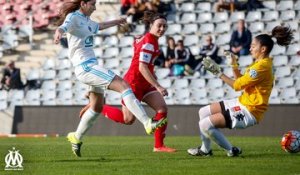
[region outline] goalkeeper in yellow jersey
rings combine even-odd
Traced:
[[[211,140],[215,141],[217,145],[223,148],[227,152],[227,156],[231,157],[240,155],[243,151],[241,149],[232,145],[221,132],[218,128],[243,129],[257,124],[262,120],[264,113],[268,107],[268,101],[272,90],[274,79],[272,65],[272,60],[269,55],[274,45],[273,36],[276,40],[278,45],[283,46],[289,45],[293,37],[293,35],[290,28],[283,26],[276,26],[272,31],[272,35],[264,34],[257,35],[253,40],[251,44],[250,51],[251,55],[254,59],[254,63],[248,66],[244,74],[241,74],[237,63],[237,56],[236,56],[229,52],[225,52],[225,55],[229,61],[233,71],[235,79],[232,79],[222,73],[221,69],[213,60],[208,57],[204,58],[203,62],[204,68],[220,78],[227,84],[232,87],[236,91],[243,91],[242,95],[238,98],[214,103],[200,108],[199,113],[199,126],[202,145],[196,148],[191,148],[187,150],[190,155],[197,156],[212,156]]]

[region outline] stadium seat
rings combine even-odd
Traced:
[[[106,102],[107,104],[120,105],[121,103],[121,94],[117,92],[113,91],[109,91],[111,90],[107,91],[106,98]]]
[[[203,34],[214,33],[214,30],[215,28],[213,23],[207,23],[205,24],[201,24],[200,27],[200,33]]]
[[[281,56],[274,56],[273,61],[273,66],[277,67],[282,66],[286,66],[288,63],[288,57],[284,55],[279,55]]]
[[[56,75],[56,71],[54,70],[48,70],[44,71],[42,76],[41,77],[42,80],[51,80],[55,79]]]
[[[59,91],[67,91],[72,89],[72,81],[68,80],[64,80],[66,81],[60,81],[59,80],[58,85],[56,90]]]
[[[42,84],[41,89],[43,89],[45,91],[55,91],[56,89],[56,82],[54,80],[50,80],[48,81],[44,81]]]
[[[277,11],[265,11],[263,16],[262,21],[275,21],[279,19],[279,12]]]
[[[288,88],[282,89],[281,94],[280,92],[280,97],[282,101],[282,103],[284,103],[289,99],[295,98],[296,96],[296,89],[293,87]]]
[[[189,48],[192,54],[194,55],[198,55],[199,53],[199,46],[195,46],[194,44],[194,46],[190,46]]]
[[[155,69],[155,74],[157,77],[157,79],[162,79],[167,78],[170,74],[170,69],[168,68],[159,68]]]
[[[226,34],[221,34],[217,36],[216,43],[218,46],[229,44],[231,38],[231,34],[229,33],[224,33]]]
[[[119,58],[108,58],[110,59],[105,59],[104,67],[107,69],[111,69],[118,68],[120,64],[120,62]]]
[[[168,96],[164,96],[164,99],[167,105],[173,105],[174,104],[173,95],[173,90],[171,89],[167,89],[168,93]],[[164,85],[163,87],[165,87]]]
[[[64,59],[62,60],[58,60],[56,65],[56,69],[58,70],[69,69],[72,67],[71,63],[69,59]]]
[[[262,22],[252,22],[251,24],[250,22],[249,30],[253,33],[260,33],[264,31],[264,23]]]
[[[299,50],[300,52],[300,45],[297,43],[293,44],[292,44],[288,46],[286,53],[288,55],[296,55]]]
[[[68,59],[68,48],[62,48],[59,52],[57,56],[58,59]]]
[[[293,79],[300,79],[300,68],[298,68],[293,72],[292,76],[295,78]]]
[[[289,66],[284,66],[282,67],[277,67],[275,71],[275,77],[278,78],[286,77],[291,75],[291,70]]]
[[[189,103],[191,102],[187,102],[190,96],[190,93],[188,89],[181,89],[181,90],[174,94],[173,99],[175,104],[187,104],[185,103],[184,102],[185,100],[188,104]]]
[[[198,45],[199,41],[199,37],[196,35],[186,35],[184,38],[184,44],[185,46],[189,46]]]
[[[55,59],[49,59],[49,58],[45,60],[42,66],[43,70],[48,70],[55,69]]]
[[[26,80],[36,80],[40,79],[40,70],[38,69],[30,69],[28,73],[27,72]]]
[[[210,91],[209,92],[208,98],[211,103],[216,102],[223,100],[225,93],[223,88],[217,88],[219,89],[215,89]]]
[[[145,32],[145,26],[143,25],[136,25],[133,32],[131,32],[131,35],[136,36],[143,35]]]
[[[189,88],[191,92],[196,91],[197,91],[197,89],[205,88],[206,83],[204,79],[200,78],[196,79],[191,79],[191,81],[188,88]]]
[[[212,21],[212,22],[217,23],[223,22],[227,22],[229,17],[227,12],[219,12],[215,13],[213,18]]]
[[[229,33],[231,29],[231,24],[229,22],[225,22],[223,23],[219,23],[216,25],[215,32],[216,33],[218,34]]]
[[[181,24],[170,24],[168,27],[168,28],[165,34],[168,35],[170,35],[181,34],[182,30],[182,28]]]
[[[95,49],[94,50],[94,51],[96,58],[101,58],[102,60],[103,53],[103,49],[100,49],[99,47]]]
[[[119,55],[119,48],[115,47],[109,47],[111,48],[106,48],[104,51],[103,55],[102,56],[104,59],[118,57]]]
[[[188,80],[189,79],[175,79],[172,85],[172,87],[175,91],[187,88],[189,83]]]
[[[275,10],[276,8],[276,1],[274,0],[270,0],[266,1],[262,1],[263,5],[269,10]]]
[[[260,11],[250,11],[249,13],[248,11],[245,21],[249,23],[250,22],[252,22],[261,21],[262,17],[262,12]]]
[[[279,89],[283,89],[285,88],[292,87],[294,84],[294,79],[291,77],[283,77],[281,78],[276,78],[276,82],[275,86]]]
[[[72,78],[73,71],[69,69],[70,70],[66,69],[68,70],[59,70],[58,74],[57,75],[57,79],[61,81],[64,80],[71,80]]]
[[[113,35],[105,37],[104,41],[101,43],[101,47],[108,48],[106,47],[111,47],[118,46],[119,40],[117,36],[116,35]]]
[[[182,3],[179,8],[178,11],[183,12],[193,12],[195,9],[195,3],[192,3],[188,2],[186,3]]]
[[[8,91],[4,90],[0,90],[0,101],[6,101],[8,97]]]
[[[287,21],[283,24],[285,24],[290,27],[294,32],[295,30],[294,35],[294,41],[292,42],[296,42],[300,40],[299,34],[300,33],[296,31],[298,31],[298,27],[299,25],[297,20],[293,20],[291,21]]]
[[[227,76],[233,78],[234,76],[233,71],[231,67],[226,67],[223,69],[223,73]]]
[[[194,89],[191,93],[190,100],[191,98],[191,103],[194,104],[201,104],[201,100],[207,99],[206,100],[206,104],[208,103],[207,96],[207,90],[204,88],[200,88],[198,89]]]
[[[209,79],[211,79],[217,77],[210,72],[208,71],[207,70],[206,74],[202,75],[202,78]]]
[[[293,10],[288,10],[286,11],[281,11],[280,18],[282,21],[286,21],[295,19],[296,15],[295,11]]]
[[[300,86],[300,80],[298,79],[295,84],[295,87],[298,92],[298,97],[300,94],[299,95]]]
[[[57,97],[56,100],[58,105],[73,105],[73,94],[72,90],[67,90],[59,92]]]
[[[134,37],[132,36],[124,36],[120,38],[118,46],[121,47],[128,47],[133,45],[134,41]]]
[[[74,92],[74,99],[73,104],[76,105],[85,105],[89,103],[89,101],[85,96],[86,91],[81,91],[77,92],[77,90],[75,94]]]
[[[180,23],[186,24],[189,23],[194,23],[196,20],[196,13],[192,13],[191,12],[187,13],[183,13],[181,17],[180,18],[179,24]]]
[[[181,35],[178,34],[176,35],[171,36],[174,38],[175,42],[177,42],[179,40],[183,40],[183,35],[179,34]]]
[[[96,36],[94,38],[94,47],[98,47],[102,44],[103,40],[102,37]]]
[[[277,98],[270,98],[269,100],[269,104],[281,104],[281,101],[279,97],[275,97]]]
[[[196,22],[199,23],[204,23],[211,22],[212,18],[212,14],[209,12],[205,13],[202,13],[198,14],[198,16]]]
[[[195,12],[196,11],[198,13],[206,12],[210,12],[211,10],[211,3],[209,2],[198,2],[196,6]]]
[[[300,11],[300,0],[297,0],[294,5],[294,10]]]
[[[182,34],[186,35],[191,34],[196,34],[198,31],[198,25],[196,24],[185,24],[182,30]]]
[[[26,104],[27,105],[33,105],[38,106],[42,103],[40,103],[40,98],[41,94],[40,90],[31,90],[27,91],[25,96]]]
[[[115,35],[118,31],[118,26],[113,26],[115,27],[111,27],[104,30],[102,30],[98,33],[100,33],[100,35],[106,36],[110,36]]]
[[[286,47],[277,45],[278,44],[275,44],[270,54],[270,55],[274,56],[279,55],[283,55],[287,53],[285,53],[286,51]]]
[[[121,62],[119,66],[121,70],[126,71],[127,71],[131,64],[132,59],[130,58],[125,58],[121,59]]]
[[[270,93],[270,98],[277,98],[279,96],[279,92],[277,88],[272,88],[271,95]]]
[[[221,79],[217,78],[211,78],[213,79],[209,79],[206,85],[206,88],[213,91],[215,90],[213,89],[222,88],[223,84],[223,81]]]
[[[78,81],[75,81],[74,84],[73,88],[72,88],[75,92],[76,95],[76,92],[80,92],[85,91],[87,92],[89,88],[89,86]]]
[[[134,50],[132,47],[123,47],[123,49],[122,47],[118,56],[123,59],[128,58],[132,58]]]
[[[289,65],[295,67],[299,66],[300,64],[300,60],[298,55],[293,55],[295,56],[291,56],[291,58],[289,62]]]
[[[281,11],[288,10],[292,10],[293,9],[293,5],[294,5],[292,0],[287,0],[283,1],[279,1],[279,2],[276,7],[277,10]]]
[[[163,46],[163,47],[167,46],[167,39],[166,35],[164,35],[160,37],[158,41],[159,42],[159,46]],[[168,28],[169,28],[169,27],[168,26]]]
[[[241,19],[245,19],[245,13],[241,11],[236,11],[232,13],[231,12],[230,18],[230,20],[233,24],[234,23],[240,20]]]
[[[165,88],[171,88],[172,84],[171,79],[159,79],[157,80],[160,85]]]
[[[8,104],[6,100],[0,100],[0,111],[3,110],[7,109],[8,108]]]
[[[242,67],[246,67],[253,63],[253,59],[251,55],[247,55],[245,56],[240,56],[238,60],[239,66]]]

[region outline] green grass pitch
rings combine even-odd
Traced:
[[[233,144],[243,148],[243,156],[231,158],[227,157],[225,152],[214,144],[212,157],[194,157],[187,154],[186,149],[192,147],[199,145],[200,141],[198,137],[166,137],[166,144],[179,150],[175,153],[153,153],[153,138],[148,136],[140,137],[119,136],[121,137],[85,137],[82,149],[82,157],[78,158],[73,155],[71,151],[71,147],[64,137],[54,138],[0,138],[0,175],[15,174],[33,174],[44,175],[51,174],[55,175],[74,174],[90,175],[88,174],[107,175],[174,175],[188,175],[199,174],[208,175],[212,174],[227,175],[260,175],[264,174],[277,175],[300,175],[300,153],[296,154],[289,154],[280,149],[280,138],[274,137],[228,137]],[[24,170],[20,171],[5,171],[5,155],[14,147],[19,150],[24,159],[23,164]]]

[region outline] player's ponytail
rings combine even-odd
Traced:
[[[293,34],[291,28],[283,26],[277,26],[275,27],[274,27],[272,31],[272,35],[271,36],[276,38],[277,42],[277,44],[282,46],[286,46],[290,44],[293,38]]]
[[[55,24],[59,26],[60,25],[64,22],[65,19],[68,14],[77,10],[81,8],[80,7],[81,1],[87,2],[91,0],[69,0],[65,2],[64,2],[61,7],[59,11],[59,18]]]
[[[256,36],[255,38],[261,45],[262,46],[266,46],[266,54],[268,54],[272,51],[274,44],[274,40],[273,42],[272,37],[276,38],[276,41],[278,45],[282,46],[286,46],[290,44],[292,39],[293,39],[293,34],[290,28],[285,26],[277,26],[273,28],[272,33],[271,35],[265,34],[261,34]]]

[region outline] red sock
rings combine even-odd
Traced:
[[[120,123],[125,124],[124,119],[123,112],[119,109],[116,107],[111,106],[107,105],[103,105],[103,108],[101,114],[114,121]]]
[[[155,140],[155,146],[156,148],[164,146],[164,142],[165,132],[167,128],[167,124],[157,129],[156,130],[154,134]],[[166,118],[167,116],[167,112],[163,112],[165,113],[156,113],[155,117],[153,118],[156,120],[160,120],[162,118]]]

